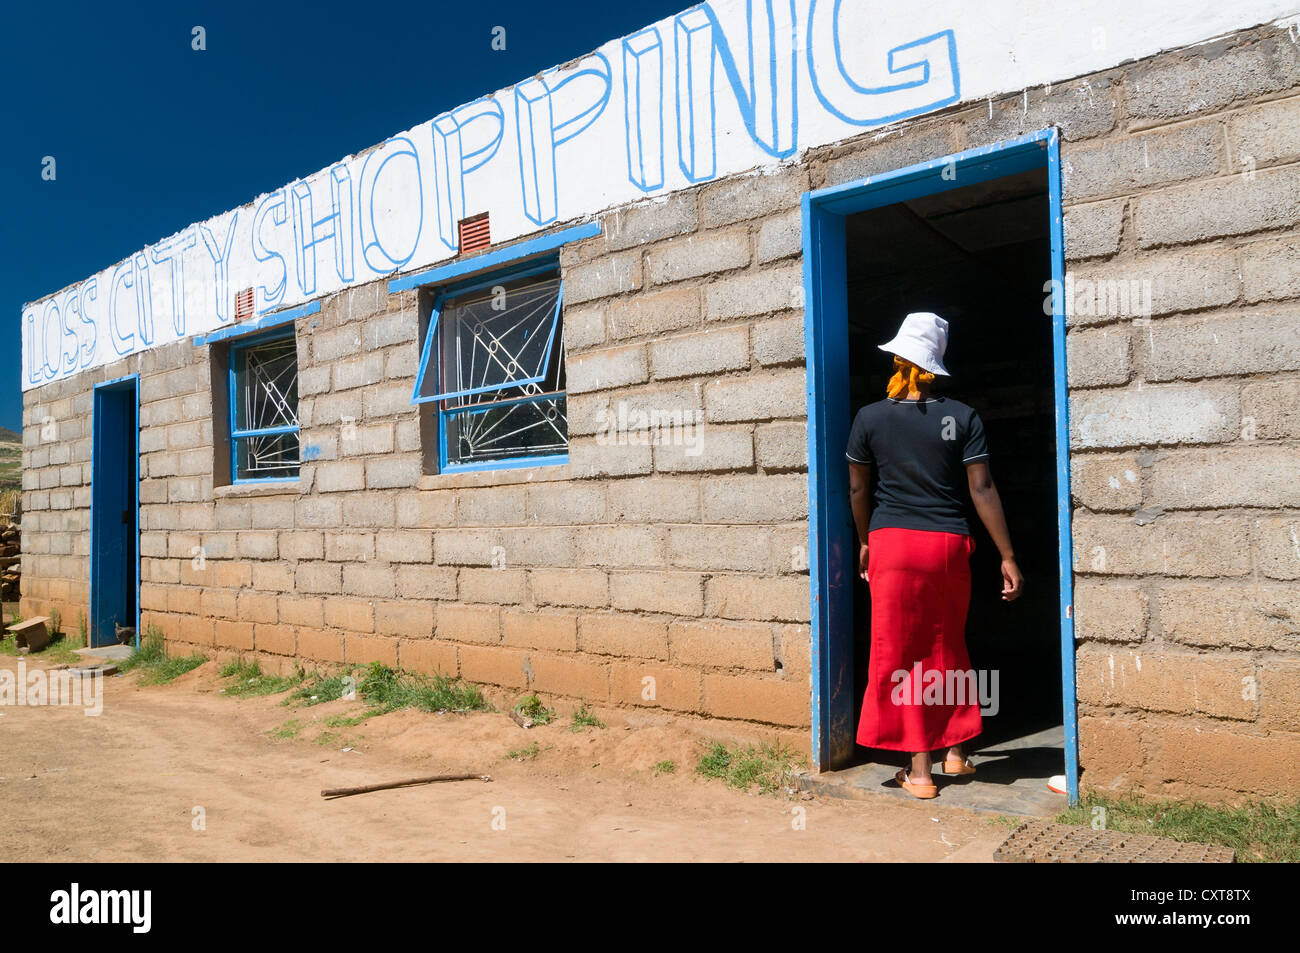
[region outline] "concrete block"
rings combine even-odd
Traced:
[[[664,284],[735,269],[748,265],[751,257],[748,232],[744,227],[729,230],[708,232],[673,239],[650,250],[648,254],[649,279],[654,284]]]
[[[1242,418],[1242,434],[1244,438],[1262,440],[1300,436],[1300,380],[1278,380],[1247,384],[1242,390],[1241,402]]]
[[[1184,53],[1162,56],[1132,68],[1125,83],[1126,110],[1132,119],[1156,121],[1182,119],[1193,114],[1216,111],[1239,101],[1294,87],[1300,74],[1300,57],[1295,46],[1283,33],[1251,43],[1227,41],[1204,45]]]
[[[1300,578],[1300,517],[1290,516],[1264,517],[1254,520],[1252,528],[1252,539],[1256,554],[1256,569],[1270,579],[1291,580]]]
[[[1080,701],[1090,704],[1254,721],[1256,710],[1255,697],[1243,698],[1246,681],[1254,678],[1254,662],[1240,657],[1205,655],[1171,651],[1153,646],[1142,649],[1122,649],[1085,646],[1080,649],[1076,662],[1076,677]]]
[[[528,573],[533,599],[537,604],[548,605],[588,607],[606,607],[609,603],[608,574],[602,570],[586,569],[535,569]]]
[[[752,329],[752,349],[754,362],[761,365],[772,366],[784,364],[802,364],[804,360],[805,331],[803,313],[798,312],[791,316],[755,323]]]
[[[1090,387],[1128,383],[1132,373],[1129,329],[1123,326],[1083,331],[1078,329],[1071,330],[1066,339],[1067,363],[1067,379],[1070,387]]]
[[[606,247],[611,251],[633,248],[694,231],[698,224],[695,191],[690,191],[660,197],[641,204],[619,209],[604,218]]]
[[[757,238],[756,251],[757,261],[762,264],[802,253],[802,211],[798,207],[764,219],[760,224]]]
[[[588,352],[570,358],[566,367],[568,392],[576,394],[619,387],[645,382],[649,376],[646,349],[639,344]]]
[[[698,473],[748,470],[753,466],[754,456],[752,431],[749,426],[717,426],[702,424],[681,433],[681,439],[662,439],[654,448],[655,470],[660,473],[674,473],[693,472]]]
[[[1159,456],[1152,467],[1152,486],[1150,502],[1170,510],[1245,507],[1265,508],[1300,507],[1300,447],[1285,447],[1257,444],[1212,450],[1177,451]]]
[[[666,659],[668,655],[667,622],[661,619],[623,614],[593,613],[582,615],[579,620],[579,646],[584,653],[599,655],[612,655],[627,658]]]
[[[803,168],[792,166],[775,171],[737,176],[707,185],[702,190],[700,200],[702,222],[705,228],[714,228],[766,215],[775,210],[798,207],[802,194],[808,189],[807,174]]]
[[[1254,242],[1241,247],[1241,270],[1245,300],[1252,303],[1287,299],[1300,297],[1300,239],[1288,237],[1279,240]]]
[[[655,613],[666,613],[685,616],[700,616],[704,610],[703,575],[691,573],[637,572],[612,572],[609,579],[611,605],[616,609]]]
[[[1164,385],[1075,393],[1070,397],[1071,448],[1078,449],[1185,443],[1215,443],[1235,439],[1240,433],[1240,415],[1237,390],[1232,386],[1205,384],[1196,386]]]
[[[701,290],[694,287],[679,287],[653,291],[610,304],[606,310],[606,324],[611,338],[617,340],[652,335],[660,335],[666,332],[699,325],[702,312]]]
[[[564,292],[566,303],[575,304],[635,290],[642,286],[642,274],[641,253],[638,248],[631,251],[607,255],[588,263],[566,268],[564,276]]]
[[[1255,313],[1163,322],[1153,325],[1142,338],[1144,371],[1149,380],[1164,381],[1253,374],[1300,369],[1300,334],[1296,331],[1300,318],[1300,307],[1284,311]]]
[[[721,478],[706,481],[703,487],[703,520],[707,522],[731,525],[737,523],[773,523],[804,519],[808,514],[808,478],[801,474],[783,475],[756,475]]]
[[[1282,228],[1293,228],[1300,223],[1300,166],[1260,170],[1249,179],[1241,174],[1169,188],[1136,197],[1134,218],[1141,247],[1183,244]]]
[[[1207,248],[1165,250],[1139,259],[1100,263],[1071,268],[1065,291],[1068,324],[1075,325],[1103,323],[1126,318],[1144,318],[1219,307],[1236,301],[1242,289],[1236,251],[1230,248],[1211,247]]]
[[[801,368],[716,379],[707,383],[705,390],[706,419],[712,423],[804,417],[806,413],[806,376]]]
[[[1071,458],[1071,490],[1076,501],[1091,510],[1101,512],[1133,511],[1141,507],[1143,488],[1142,471],[1137,455],[1131,454],[1074,454]]]
[[[549,611],[545,612],[506,609],[503,615],[503,644],[515,647],[570,652],[577,651],[577,619],[574,613]]]
[[[755,316],[792,309],[803,310],[803,277],[801,263],[778,265],[725,277],[712,282],[705,287],[704,314],[706,321],[720,321]]]
[[[1300,160],[1300,98],[1292,98],[1259,104],[1231,115],[1228,124],[1228,140],[1232,155],[1236,158],[1239,167],[1231,171],[1246,171],[1253,167],[1278,163],[1289,163]]]
[[[1076,515],[1072,527],[1075,572],[1103,575],[1160,575],[1172,577],[1222,577],[1241,576],[1251,571],[1250,533],[1248,523],[1241,519],[1168,516],[1141,526],[1132,520],[1110,517],[1089,517]]]
[[[1129,643],[1142,641],[1146,638],[1149,614],[1147,593],[1139,587],[1089,579],[1077,579],[1074,590],[1073,612],[1076,640]]]
[[[747,369],[749,365],[749,328],[742,326],[717,329],[709,329],[699,333],[678,335],[653,342],[650,346],[651,373],[655,379],[663,380]]]
[[[1216,120],[1165,127],[1145,133],[1070,145],[1062,151],[1064,201],[1070,203],[1124,194],[1158,185],[1211,176],[1219,172],[1223,147],[1222,127]]]
[[[458,570],[455,591],[457,601],[468,603],[497,604],[518,604],[527,601],[526,574],[524,570],[500,568],[479,568],[465,567]],[[399,592],[401,588],[399,578]]]
[[[762,621],[809,622],[811,596],[808,579],[804,577],[774,577],[739,575],[713,575],[706,584],[706,611],[708,615],[721,618]]]
[[[459,605],[442,603],[436,607],[436,635],[441,640],[485,644],[499,644],[501,637],[501,607],[488,605]]]
[[[1166,640],[1192,646],[1281,651],[1290,651],[1300,635],[1300,592],[1292,585],[1231,582],[1219,584],[1188,584],[1172,583],[1162,586],[1157,593],[1161,636]]]
[[[608,520],[614,523],[646,523],[657,522],[670,523],[697,522],[700,518],[700,480],[686,478],[650,477],[620,481],[609,489]]]

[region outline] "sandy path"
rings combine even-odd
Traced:
[[[801,800],[749,795],[693,775],[700,742],[693,726],[615,711],[599,711],[610,727],[574,733],[561,723],[523,731],[501,712],[460,715],[400,712],[368,720],[357,727],[326,729],[325,716],[359,711],[358,703],[341,701],[307,708],[285,708],[277,697],[246,699],[225,697],[211,661],[169,686],[140,687],[133,675],[106,679],[103,715],[91,718],[72,707],[0,707],[0,861],[145,861],[401,860],[754,861],[988,860],[1008,831],[980,813],[883,797],[865,801]],[[320,789],[462,770],[493,775],[494,781],[434,785],[324,801]],[[278,741],[268,733],[293,718],[302,726],[296,738]],[[536,740],[542,753],[521,764],[505,755]],[[666,758],[677,762],[676,774],[654,776],[652,766]],[[194,830],[195,808],[201,808],[207,829]],[[17,659],[0,656],[0,667],[16,671]],[[797,810],[805,811],[806,829],[794,829]]]

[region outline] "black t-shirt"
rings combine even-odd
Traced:
[[[964,465],[989,457],[983,424],[973,407],[947,397],[933,397],[922,400],[885,399],[865,406],[856,414],[851,430],[846,455],[848,461],[872,465],[877,477],[876,495],[869,530],[891,527],[970,534],[965,508],[967,479]]]

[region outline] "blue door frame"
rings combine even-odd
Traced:
[[[809,557],[811,592],[812,756],[818,771],[844,766],[851,760],[854,745],[853,612],[854,537],[843,451],[850,424],[848,322],[846,258],[846,217],[855,213],[1038,168],[1047,168],[1050,209],[1051,274],[1054,283],[1052,319],[1060,592],[1060,643],[1066,771],[1069,801],[1073,806],[1078,800],[1077,718],[1075,692],[1067,403],[1063,287],[1064,271],[1059,136],[1054,128],[998,144],[940,158],[862,180],[804,193],[802,205],[809,468]]]
[[[90,624],[88,636],[90,647],[118,644],[113,623],[130,624],[136,631],[136,648],[140,642],[139,467],[139,378],[137,374],[96,385],[93,396],[92,481],[90,532]]]

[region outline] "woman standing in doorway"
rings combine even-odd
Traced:
[[[954,685],[974,686],[964,632],[971,586],[969,559],[975,546],[965,514],[962,483],[966,483],[974,507],[1002,557],[1003,601],[1016,600],[1023,587],[998,493],[990,473],[983,424],[974,409],[950,398],[929,396],[935,375],[949,376],[942,362],[948,338],[948,323],[933,313],[909,313],[895,338],[879,348],[894,355],[895,373],[888,385],[886,399],[864,406],[855,417],[848,443],[851,506],[860,542],[859,573],[869,584],[872,603],[868,682],[857,739],[861,746],[911,752],[911,765],[895,775],[898,784],[917,798],[935,798],[931,752],[941,751],[946,774],[969,775],[976,771],[963,746],[982,731],[979,698],[953,696]],[[874,509],[868,494],[873,467],[877,477]]]

